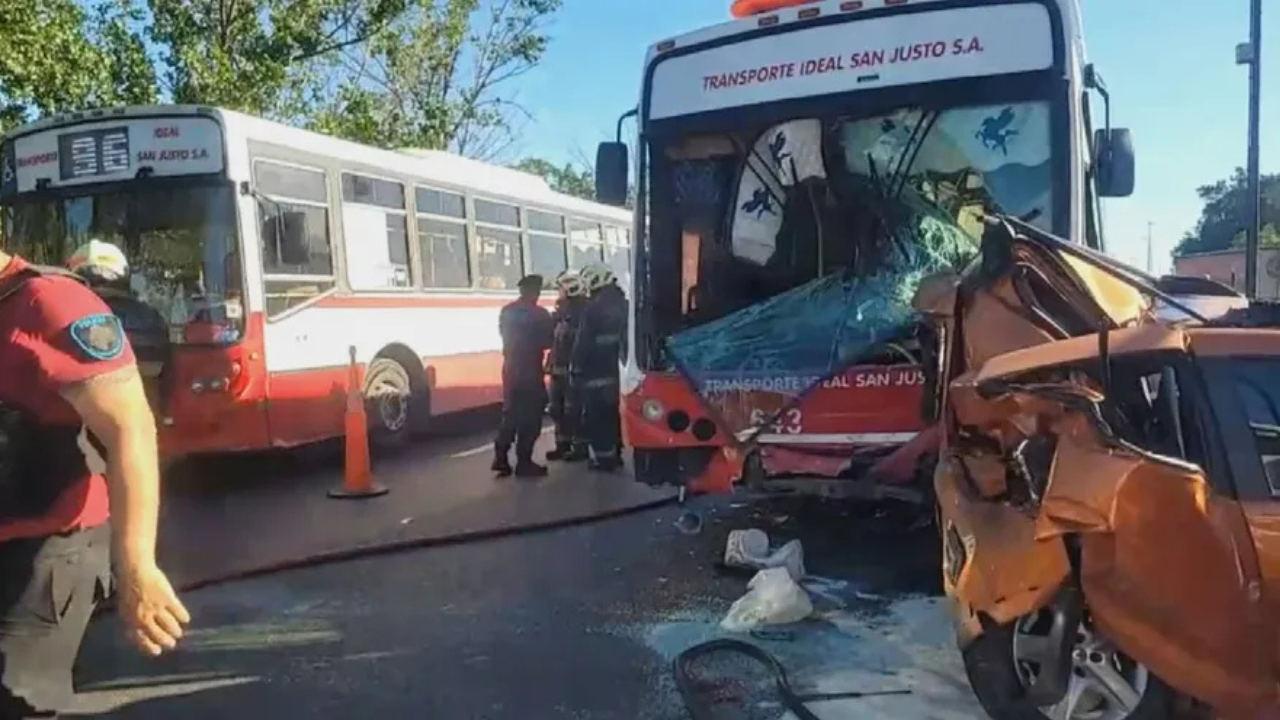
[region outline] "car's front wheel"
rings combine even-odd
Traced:
[[[1050,606],[1024,617],[1009,625],[990,629],[964,650],[963,657],[970,683],[979,702],[994,720],[1153,720],[1169,717],[1174,693],[1144,666],[1125,655],[1093,627],[1086,612],[1076,631],[1065,636],[1054,631],[1057,609]],[[1036,684],[1042,673],[1066,672],[1066,692],[1056,704],[1039,707],[1027,698],[1028,690]],[[1064,652],[1064,644],[1070,644],[1069,651]]]

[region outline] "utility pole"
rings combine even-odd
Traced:
[[[1249,82],[1249,114],[1247,176],[1248,187],[1246,199],[1246,296],[1256,297],[1258,288],[1258,266],[1260,218],[1260,172],[1259,161],[1261,48],[1261,0],[1251,0],[1250,13],[1250,41],[1236,47],[1237,64],[1248,64],[1250,69]]]
[[[1157,223],[1152,223],[1151,220],[1147,220],[1147,274],[1150,275],[1156,274],[1156,260],[1155,251],[1152,246],[1151,239],[1151,228]]]

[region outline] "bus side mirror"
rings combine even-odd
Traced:
[[[1133,192],[1135,184],[1135,154],[1130,130],[1122,128],[1115,128],[1108,130],[1096,130],[1094,136],[1094,173],[1098,194],[1102,197],[1129,197]]]
[[[598,147],[595,166],[595,191],[597,202],[618,206],[625,206],[628,195],[628,146],[621,142],[602,142]]]

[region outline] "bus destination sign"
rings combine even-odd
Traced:
[[[61,134],[58,139],[59,150],[60,174],[62,180],[115,174],[126,172],[130,169],[129,130],[127,126]]]
[[[201,116],[129,117],[125,116],[35,132],[5,141],[0,151],[0,196],[29,192],[41,187],[63,187],[83,184],[132,180],[144,174],[155,177],[218,173],[224,171],[224,153],[221,126],[214,118]]]
[[[803,27],[668,57],[658,54],[649,92],[649,118],[660,119],[798,98],[957,79],[1046,70],[1052,66],[1054,43],[1049,13],[1044,4],[1017,3],[912,12],[818,26]]]

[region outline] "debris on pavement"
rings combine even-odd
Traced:
[[[690,535],[696,535],[700,533],[703,526],[703,522],[701,514],[693,511],[686,511],[681,514],[674,523],[677,530],[683,534]]]
[[[813,614],[813,606],[807,593],[799,586],[785,567],[762,569],[748,583],[748,592],[733,603],[721,624],[723,629],[733,632],[747,631],[765,625],[777,625],[798,622]]]
[[[755,569],[786,568],[792,580],[799,581],[805,577],[803,545],[800,540],[791,540],[770,553],[770,541],[766,532],[756,528],[730,531],[726,544],[724,559],[724,566]]]

